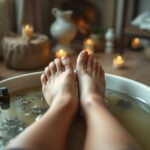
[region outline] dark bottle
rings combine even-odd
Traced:
[[[0,87],[0,105],[1,109],[9,109],[10,107],[10,97],[8,92],[8,88],[6,87]]]

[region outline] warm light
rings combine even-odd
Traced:
[[[61,58],[63,56],[67,56],[67,52],[65,50],[61,49],[60,50],[55,53],[55,54],[57,58]]]
[[[141,42],[140,38],[134,38],[131,43],[132,48],[136,49],[140,48],[141,44]]]
[[[115,58],[114,58],[113,62],[113,66],[116,68],[120,68],[124,67],[125,62],[122,56],[120,55],[119,55]]]
[[[86,39],[84,42],[84,45],[83,49],[85,50],[90,54],[94,52],[94,41],[93,40],[89,38],[90,39]]]
[[[32,26],[28,24],[22,27],[22,36],[25,37],[31,38],[33,35],[33,26]]]
[[[84,41],[84,45],[87,46],[93,46],[94,45],[94,41],[92,39],[88,39]]]

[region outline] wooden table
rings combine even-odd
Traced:
[[[97,58],[99,62],[101,62],[102,65],[106,73],[110,73],[116,75],[122,76],[125,77],[138,81],[147,85],[150,86],[150,60],[145,59],[143,52],[144,51],[137,52],[129,51],[125,51],[124,56],[126,64],[126,68],[125,68],[121,70],[114,69],[112,65],[112,61],[114,57],[114,55],[107,55],[103,53],[96,53],[95,55]],[[40,71],[44,69],[44,68],[37,70],[23,71],[8,69],[2,61],[0,61],[0,80],[1,80],[18,75],[31,72]],[[74,56],[71,58],[74,65],[75,67],[76,57],[78,56]]]

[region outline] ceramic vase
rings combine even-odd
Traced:
[[[76,34],[76,28],[74,24],[72,23],[71,16],[73,12],[71,10],[65,11],[60,10],[57,8],[53,8],[52,11],[53,16],[54,14],[55,20],[52,24],[50,28],[50,33],[54,39],[55,38],[57,41],[57,43],[55,47],[53,47],[53,51],[55,52],[61,49],[65,50],[68,54],[70,54],[74,53],[73,48],[71,46],[71,42],[74,38]]]

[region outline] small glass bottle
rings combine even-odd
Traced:
[[[4,143],[6,142],[4,142],[6,138],[7,135],[5,135],[5,131],[6,131],[3,127],[4,125],[3,124],[5,117],[6,116],[7,116],[9,108],[10,108],[10,97],[8,93],[8,88],[6,87],[0,87],[0,148],[1,146],[3,150]]]
[[[105,52],[108,54],[112,54],[114,50],[114,30],[111,28],[109,28],[105,35],[105,41],[106,39],[105,46]]]
[[[0,87],[0,105],[1,109],[6,110],[4,109],[9,109],[10,107],[10,97],[8,93],[8,88],[6,87]]]
[[[10,97],[8,93],[8,88],[6,87],[0,87],[0,130],[2,126],[1,126],[4,119],[7,115],[8,113],[8,111],[10,107]]]

